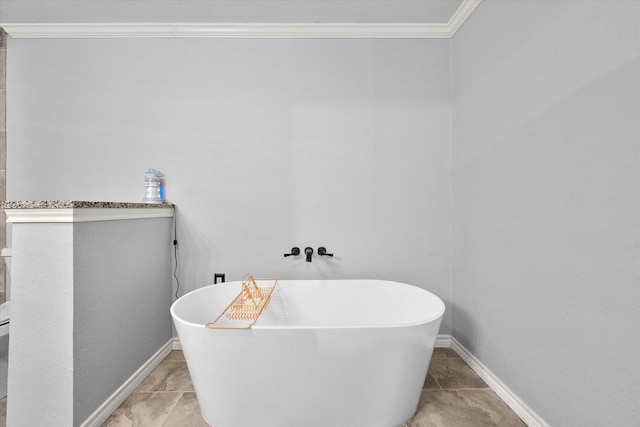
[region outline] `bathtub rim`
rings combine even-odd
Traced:
[[[259,321],[250,328],[245,330],[283,330],[306,329],[320,330],[339,329],[361,329],[384,328],[403,328],[428,324],[442,318],[446,310],[444,302],[439,296],[432,292],[414,285],[408,284],[401,282],[378,279],[282,279],[283,282],[337,282],[341,281],[354,282],[365,282],[370,281],[410,287],[426,292],[436,299],[440,308],[433,314],[426,318],[413,322],[391,324],[383,323],[376,323],[345,325],[331,325],[327,326],[317,325],[260,325]],[[180,300],[190,295],[205,291],[212,287],[235,284],[240,285],[241,281],[234,281],[217,284],[207,285],[189,292],[183,295],[171,304],[170,311],[173,321],[179,321],[188,326],[190,326],[207,329],[204,323],[197,323],[188,321],[177,315],[175,311],[176,306]],[[218,331],[233,331],[239,329],[210,329]]]

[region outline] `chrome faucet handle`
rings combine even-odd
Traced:
[[[332,257],[334,256],[333,253],[327,253],[327,251],[325,247],[319,247],[318,250],[318,254],[322,256],[327,256]]]
[[[286,254],[285,252],[284,257],[293,256],[297,256],[300,254],[300,250],[298,247],[294,247],[291,249],[291,253]]]

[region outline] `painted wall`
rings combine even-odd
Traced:
[[[172,338],[172,321],[169,311],[172,298],[171,290],[172,218],[85,222],[75,224],[73,229],[74,275],[73,279],[74,319],[73,339],[74,425],[80,425],[162,347]]]
[[[213,39],[43,40],[10,38],[8,48],[8,109],[7,197],[11,200],[56,199],[139,201],[143,198],[143,172],[152,166],[166,173],[168,199],[177,204],[181,293],[212,283],[214,272],[225,272],[228,280],[238,280],[246,273],[284,278],[376,278],[402,281],[431,290],[450,303],[451,150],[450,40],[293,40]],[[326,246],[336,257],[305,263],[303,257],[282,257],[294,246]],[[450,310],[443,321],[442,334],[451,332]]]
[[[70,425],[73,418],[73,293],[72,289],[73,265],[73,223],[52,224],[16,224],[13,228],[12,285],[12,299],[9,350],[11,361],[8,367],[8,378],[7,425],[19,427],[33,425]],[[42,392],[56,389],[55,394]]]
[[[453,40],[453,230],[453,335],[547,422],[554,426],[638,425],[640,421],[639,355],[640,247],[640,124],[640,2],[499,2],[483,1]]]

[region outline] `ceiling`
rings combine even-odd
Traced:
[[[464,2],[463,0],[55,0],[0,0],[0,23],[143,23],[175,23],[338,23],[375,24],[396,23],[447,24]]]

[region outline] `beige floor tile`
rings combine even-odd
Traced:
[[[144,381],[140,385],[135,391],[137,392],[148,391],[194,391],[193,385],[188,370],[186,363],[181,361],[165,360],[160,363]]]
[[[209,427],[209,425],[203,418],[200,412],[200,408],[195,393],[191,392],[184,392],[171,412],[161,427],[174,427],[178,426],[199,427]]]
[[[441,388],[430,372],[428,372],[424,382],[423,389],[441,389]]]
[[[182,392],[137,392],[131,394],[123,403],[102,425],[102,427],[161,427],[169,414],[182,394]]]
[[[475,389],[471,390],[424,390],[420,399],[418,410],[412,419],[406,424],[409,427],[526,427],[526,425],[491,389]]]
[[[169,353],[169,355],[163,360],[170,361],[185,361],[183,351],[179,350],[174,350]]]
[[[527,427],[517,416],[457,354],[448,348],[436,348],[434,352],[424,386],[418,409],[413,418],[401,427]],[[209,427],[200,414],[200,409],[182,351],[172,351],[115,412],[111,416],[101,427]],[[7,399],[0,400],[0,427],[6,427],[6,405]]]
[[[488,386],[462,359],[456,358],[443,359],[432,359],[429,367],[429,371],[433,376],[442,389],[454,389],[477,388],[487,388]]]
[[[459,358],[461,357],[450,348],[445,348],[437,347],[439,348],[435,348],[431,359],[452,358]]]

